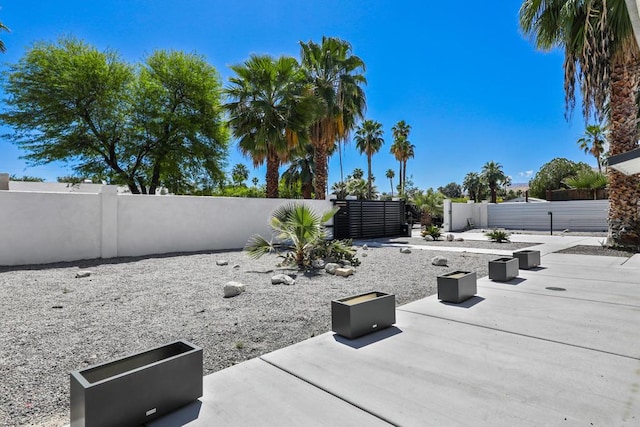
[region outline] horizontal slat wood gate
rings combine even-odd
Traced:
[[[405,235],[406,231],[405,216],[405,201],[380,201],[358,200],[335,200],[334,205],[340,207],[340,209],[334,218],[334,238],[341,239],[350,238],[354,239],[363,238],[390,237]]]

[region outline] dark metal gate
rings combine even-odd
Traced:
[[[383,237],[405,236],[407,232],[407,226],[405,222],[405,201],[344,200],[335,200],[333,205],[341,208],[334,217],[334,224],[333,228],[334,238],[339,239],[351,238],[355,239]]]

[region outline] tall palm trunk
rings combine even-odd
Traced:
[[[325,199],[326,190],[327,174],[327,159],[326,148],[323,143],[314,143],[314,158],[316,170],[315,183],[315,199],[321,200]]]
[[[367,197],[370,201],[372,198],[372,181],[371,162],[371,154],[367,154],[368,166],[368,192]]]
[[[638,93],[639,63],[637,56],[631,55],[624,60],[620,54],[613,62],[611,73],[611,124],[610,155],[616,155],[637,148],[637,115],[636,94]],[[610,244],[626,247],[638,247],[640,243],[640,224],[638,214],[638,204],[640,193],[638,186],[640,182],[637,175],[627,176],[609,167],[609,189],[610,209],[608,218]]]
[[[266,198],[278,198],[279,194],[278,188],[279,182],[279,169],[280,162],[277,155],[273,153],[268,153],[266,161]]]

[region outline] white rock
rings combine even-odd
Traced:
[[[235,269],[241,268],[240,267],[240,265],[239,264],[235,264],[231,267]]]
[[[321,269],[325,267],[325,261],[320,259],[316,259],[318,260],[313,260],[311,266],[312,264],[312,268],[317,269]]]
[[[77,278],[83,278],[88,277],[92,274],[91,273],[90,271],[78,271],[75,276]]]
[[[368,246],[367,244],[363,244],[362,249],[363,250],[368,250]]]
[[[325,271],[330,274],[335,274],[335,270],[338,268],[340,268],[340,265],[336,263],[327,263],[325,266]]]
[[[294,285],[295,283],[295,279],[285,274],[277,274],[273,276],[272,275],[271,282],[273,285],[279,284],[290,285]]]
[[[224,287],[224,297],[227,298],[236,296],[240,294],[241,293],[246,291],[246,285],[243,284],[238,282],[228,282]]]
[[[216,265],[220,266],[224,266],[228,265],[228,261],[226,260],[216,260]]]
[[[360,255],[362,256],[360,257],[364,257],[363,258],[368,256],[366,255],[368,254],[364,253]]]
[[[353,274],[354,273],[354,269],[349,267],[344,267],[346,268],[337,268],[335,271],[335,275],[338,276],[347,277]]]
[[[441,266],[447,266],[448,262],[448,261],[445,257],[439,256],[434,256],[436,257],[432,258],[432,265]]]
[[[447,234],[446,239],[448,241],[453,241],[454,239],[454,235],[452,234]]]
[[[424,238],[427,241],[434,241],[434,240],[433,236],[429,235],[425,235]]]
[[[400,253],[409,254],[411,253],[411,250],[408,248],[406,247],[402,247],[404,248],[400,248]]]
[[[464,238],[460,237],[458,237],[454,239],[454,241],[461,242],[465,241],[464,240]]]

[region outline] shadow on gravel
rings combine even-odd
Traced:
[[[402,333],[403,331],[395,326],[391,326],[391,327],[375,332],[366,335],[355,339],[349,339],[344,337],[337,334],[334,334],[335,341],[353,348],[358,349],[391,337],[398,334]]]
[[[169,258],[179,256],[201,255],[221,253],[225,253],[242,252],[241,248],[236,250],[195,251],[191,252],[175,252],[160,254],[154,254],[142,256],[122,257],[102,259],[102,258],[43,264],[18,265],[14,266],[0,266],[0,273],[4,272],[28,270],[41,270],[61,268],[69,268],[76,267],[83,269],[104,265],[121,264],[136,262],[141,260]]]

